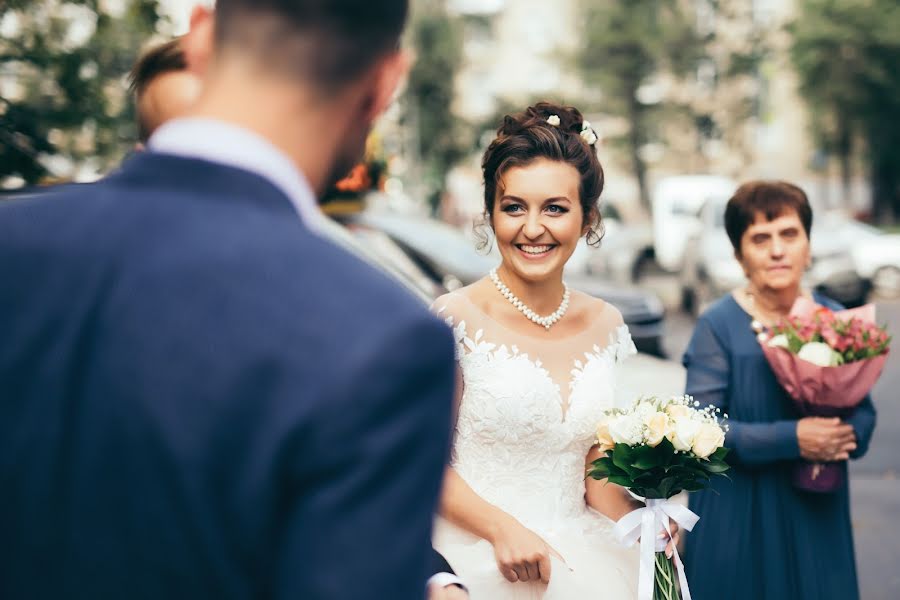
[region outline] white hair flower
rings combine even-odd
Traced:
[[[561,121],[560,122],[560,117],[557,115],[552,115],[547,119],[547,123],[553,126],[559,126]]]
[[[592,146],[598,141],[598,137],[592,128],[589,121],[585,120],[582,125],[582,128],[580,133],[581,137],[585,140],[585,142]]]

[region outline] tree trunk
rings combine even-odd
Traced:
[[[841,196],[839,204],[837,208],[844,209],[850,206],[852,180],[852,153],[853,149],[852,136],[852,129],[846,115],[841,114],[840,110],[838,110],[838,127],[837,150],[839,156],[841,181]]]
[[[640,150],[646,139],[644,117],[644,109],[636,100],[636,88],[629,93],[628,112],[630,127],[628,138],[629,150],[634,174],[637,180],[641,205],[649,214],[652,209],[646,178],[646,165],[640,154]]]

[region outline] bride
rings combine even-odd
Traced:
[[[573,600],[595,598],[619,600],[637,597],[638,550],[622,548],[611,534],[614,521],[642,505],[617,485],[585,479],[585,467],[599,456],[593,433],[603,410],[613,405],[617,365],[636,351],[619,312],[605,302],[568,289],[563,280],[563,268],[583,236],[590,243],[599,243],[600,216],[597,203],[603,186],[603,173],[594,148],[597,137],[577,109],[540,102],[519,115],[507,116],[483,158],[486,214],[503,261],[487,278],[437,299],[435,309],[454,328],[463,383],[455,441],[446,479],[433,543],[471,589],[472,598]]]

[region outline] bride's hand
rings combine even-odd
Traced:
[[[669,532],[670,530],[672,535],[665,549],[665,554],[667,558],[671,558],[675,548],[679,542],[680,538],[679,531],[679,525],[674,521],[670,519],[669,522]],[[660,533],[660,538],[669,538],[669,535],[664,528]]]
[[[497,526],[495,533],[490,540],[493,546],[498,567],[502,575],[510,582],[523,582],[540,580],[549,584],[551,572],[550,554],[559,555],[538,535],[525,527],[514,518],[510,517]]]

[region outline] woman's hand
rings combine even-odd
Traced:
[[[542,581],[549,584],[551,573],[551,554],[563,558],[554,550],[538,535],[525,527],[515,519],[507,515],[497,526],[494,534],[490,539],[494,549],[496,562],[501,573],[508,581],[513,582]]]
[[[844,423],[838,418],[807,417],[799,420],[797,424],[797,437],[801,455],[804,459],[814,462],[830,462],[850,459],[848,454],[857,448],[855,433],[851,425]]]
[[[665,550],[665,554],[667,558],[672,558],[674,551],[680,540],[679,524],[669,518],[669,528],[668,533],[664,528],[660,533],[660,538],[669,538],[669,540]],[[670,539],[669,532],[671,532],[671,537]]]

